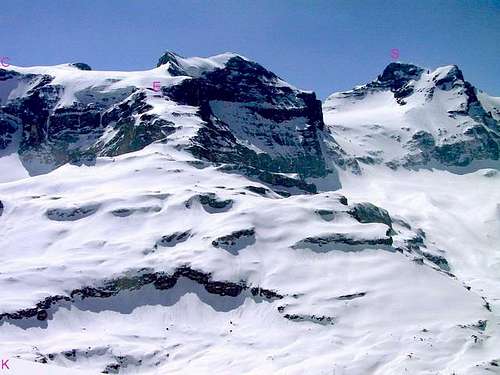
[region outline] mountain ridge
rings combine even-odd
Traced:
[[[23,68],[12,67],[2,70],[2,81],[8,81],[15,77],[33,81],[29,100],[34,103],[49,92],[59,104],[51,103],[44,99],[45,112],[51,111],[46,120],[26,117],[22,121],[40,122],[45,120],[48,124],[52,115],[69,117],[64,112],[79,112],[77,122],[98,123],[101,128],[94,136],[94,142],[99,141],[109,123],[102,111],[111,110],[102,100],[114,100],[117,105],[129,95],[129,104],[123,103],[122,107],[137,101],[143,101],[143,112],[149,107],[146,103],[154,78],[167,72],[167,77],[162,79],[162,93],[176,101],[199,107],[202,120],[211,126],[204,127],[191,148],[198,156],[220,162],[235,160],[257,170],[252,173],[263,175],[258,170],[272,173],[299,173],[305,178],[334,173],[336,168],[348,168],[357,173],[362,173],[358,162],[380,162],[379,149],[365,151],[363,155],[345,151],[346,142],[342,148],[336,144],[335,133],[331,136],[326,132],[323,117],[335,118],[332,102],[341,96],[360,99],[371,93],[391,90],[398,105],[406,105],[405,99],[415,97],[415,84],[425,72],[424,68],[404,63],[390,63],[374,81],[350,91],[330,95],[320,109],[314,93],[300,91],[253,61],[234,53],[225,53],[206,58],[184,58],[172,52],[166,52],[160,57],[156,70],[141,72],[121,72],[109,73],[93,71],[84,63],[63,64],[55,67]],[[435,160],[446,168],[463,167],[473,162],[475,152],[480,159],[498,160],[498,137],[500,106],[495,99],[481,92],[481,101],[476,94],[477,89],[464,80],[462,72],[455,64],[436,69],[431,77],[433,86],[426,90],[426,100],[432,100],[434,90],[445,91],[461,89],[466,100],[455,109],[449,109],[447,115],[472,117],[473,121],[485,123],[463,131],[462,137],[466,139],[461,143],[422,131],[406,141],[406,154],[395,160],[385,160],[385,164],[393,168],[404,167],[408,168],[423,167]],[[261,122],[272,113],[270,120],[277,124],[284,120],[304,117],[304,121],[315,125],[303,128],[304,135],[297,134],[297,139],[289,132],[272,140],[264,134],[246,129],[243,134],[240,128],[232,129],[223,123],[228,114],[228,104],[238,102],[249,103],[253,101],[261,102],[266,96],[273,99],[266,106],[276,106],[273,110],[246,105],[231,108],[247,121]],[[27,132],[39,151],[44,153],[53,166],[43,167],[44,161],[36,161],[37,155],[27,155],[26,160],[44,173],[65,162],[91,162],[98,155],[112,155],[117,152],[103,151],[110,147],[96,144],[81,150],[68,151],[41,141],[52,137],[47,133],[48,125],[39,124]],[[155,129],[147,129],[147,125],[158,116],[153,116],[136,129],[131,118],[121,120],[128,129],[121,129],[119,137],[143,139],[135,146],[130,143],[113,149],[134,150],[151,142],[166,138],[174,131],[168,123],[157,119]],[[75,68],[97,79],[87,78],[87,83],[72,95],[60,94],[66,91],[64,82],[71,82],[71,78],[61,78],[61,85],[53,77],[68,67]],[[5,150],[16,132],[12,119],[16,109],[10,111],[3,109],[1,147]],[[292,142],[298,154],[290,158],[287,151],[262,151],[265,143],[271,144]],[[249,82],[247,93],[241,89],[242,82],[230,80],[235,73],[238,81],[246,77],[261,77]],[[225,156],[220,145],[232,138],[232,148],[240,151]],[[202,144],[218,138],[218,151]],[[465,155],[464,148],[476,147],[468,157],[457,158],[458,153]],[[312,140],[301,146],[296,142],[304,136]],[[93,131],[84,125],[87,140]],[[295,99],[285,98],[293,92],[300,93]],[[149,71],[152,75],[148,84],[143,85]],[[283,96],[282,103],[276,102],[279,91]],[[75,98],[75,93],[85,93],[86,97]],[[290,100],[296,100],[296,109],[290,106]],[[5,94],[0,96],[0,104],[6,101]],[[222,112],[217,103],[227,106]],[[387,137],[402,137],[398,132]],[[250,93],[260,91],[261,98]],[[28,141],[27,153],[32,146]],[[126,76],[133,77],[127,83]],[[317,131],[323,133],[318,139]],[[322,161],[318,165],[313,159]],[[110,75],[108,81],[103,75]],[[220,84],[226,79],[225,86]]]
[[[477,96],[478,90],[464,79],[462,72],[455,64],[439,68],[431,72],[410,64],[392,63],[372,82],[349,91],[332,94],[323,105],[327,125],[331,125],[334,137],[342,139],[341,144],[360,160],[366,163],[382,163],[392,168],[425,168],[429,166],[453,170],[469,167],[475,161],[489,160],[495,163],[499,160],[500,128],[494,98],[484,95],[481,102]],[[351,136],[360,128],[366,132]],[[392,151],[391,155],[384,156],[384,149]],[[487,110],[483,107],[482,102],[487,103]]]
[[[133,151],[154,141],[167,140],[175,131],[169,120],[157,114],[149,114],[153,107],[149,102],[157,99],[151,88],[154,78],[166,73],[167,77],[161,80],[163,98],[171,102],[198,108],[201,124],[197,137],[193,138],[191,149],[201,157],[212,161],[225,163],[232,161],[255,170],[252,174],[273,173],[299,173],[304,177],[329,174],[324,164],[318,132],[324,129],[320,102],[313,93],[298,90],[258,64],[236,54],[227,53],[209,58],[183,58],[167,51],[159,60],[159,67],[150,71],[130,73],[118,72],[114,73],[80,70],[82,79],[72,79],[76,73],[66,70],[75,68],[66,64],[55,67],[51,75],[51,68],[15,68],[2,71],[2,81],[25,86],[25,91],[2,106],[3,150],[12,141],[21,123],[25,124],[21,135],[20,148],[21,160],[34,170],[46,163],[46,168],[39,171],[43,173],[66,162],[87,163],[99,156],[112,156],[120,152]],[[257,124],[275,129],[268,133],[256,128]],[[219,147],[228,141],[235,152],[227,153],[228,147]],[[235,126],[235,116],[243,121],[244,125]],[[57,130],[58,124],[74,124]],[[143,85],[151,72],[150,83]],[[111,152],[108,142],[116,144]],[[31,108],[38,113],[27,115]],[[132,138],[138,140],[137,145],[132,144]],[[231,115],[231,125],[225,123]],[[137,116],[144,120],[137,124]],[[116,136],[108,140],[108,133]],[[45,160],[37,160],[43,153]],[[118,147],[117,142],[127,142]],[[212,143],[218,138],[218,146]],[[79,144],[76,148],[68,144]],[[72,88],[74,81],[78,86]]]
[[[320,374],[334,371],[339,375],[461,373],[480,375],[493,373],[499,365],[500,328],[498,274],[499,168],[450,174],[454,167],[495,158],[494,145],[482,144],[497,134],[497,100],[467,85],[459,69],[451,66],[430,71],[408,64],[390,63],[374,81],[346,93],[334,94],[323,105],[312,92],[297,89],[257,63],[233,53],[207,58],[185,58],[169,52],[160,57],[157,68],[142,72],[99,72],[82,63],[0,70],[0,272],[0,349],[11,355],[28,360],[105,373],[222,373]]]

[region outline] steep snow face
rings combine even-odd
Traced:
[[[494,118],[498,121],[500,121],[500,97],[493,97],[488,95],[482,91],[480,90],[476,90],[476,92],[478,99],[485,110]]]
[[[447,66],[431,71],[407,64],[391,63],[375,81],[347,92],[332,94],[323,105],[325,121],[335,138],[345,151],[367,164],[384,163],[393,168],[401,166],[409,168],[418,168],[426,166],[433,166],[455,170],[473,168],[480,162],[499,161],[500,128],[498,117],[498,100],[476,90],[471,84],[465,81],[461,71],[455,66]]]
[[[218,373],[272,373],[294,374],[332,372],[349,374],[399,374],[407,369],[414,373],[441,370],[459,370],[455,365],[456,352],[472,350],[484,340],[484,322],[492,319],[482,298],[448,273],[447,254],[425,239],[426,234],[403,219],[371,204],[357,204],[336,193],[283,197],[281,192],[242,176],[223,173],[215,166],[194,159],[192,155],[167,144],[153,144],[140,151],[111,158],[98,158],[94,167],[66,165],[44,175],[0,185],[3,210],[0,221],[2,243],[0,289],[2,301],[0,333],[2,352],[32,360],[111,373],[204,373],[209,368]]]

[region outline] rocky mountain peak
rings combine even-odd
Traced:
[[[389,84],[392,89],[398,90],[407,83],[412,80],[418,80],[423,72],[425,70],[413,64],[400,63],[394,62],[388,65],[384,70],[382,74],[378,76],[378,81],[384,83]]]
[[[466,168],[475,161],[494,164],[500,157],[500,140],[498,134],[500,127],[496,114],[496,100],[483,93],[479,99],[476,88],[464,79],[462,71],[455,65],[442,66],[432,71],[411,64],[391,63],[386,67],[381,75],[371,82],[347,92],[331,94],[323,106],[326,124],[332,126],[336,139],[344,149],[356,156],[360,160],[367,163],[385,163],[392,168],[403,166],[409,168],[417,168],[430,165],[438,165],[442,168]],[[361,128],[365,130],[358,135],[352,135]],[[388,100],[388,92],[393,95],[394,100]],[[386,152],[391,147],[391,153]]]
[[[156,66],[159,67],[168,63],[172,65],[179,66],[179,63],[178,58],[183,59],[183,57],[171,51],[166,51],[160,58]]]
[[[210,57],[191,57],[187,58],[170,51],[166,51],[160,58],[157,64],[157,68],[166,64],[167,70],[172,76],[188,76],[196,78],[218,69],[224,69],[230,65],[233,69],[237,66],[244,66],[245,63],[252,64],[256,64],[242,56],[237,54],[228,52]]]
[[[432,79],[435,84],[435,86],[440,88],[444,90],[448,90],[453,87],[457,85],[457,84],[462,85],[465,83],[464,77],[462,72],[457,65],[450,65],[437,69]]]

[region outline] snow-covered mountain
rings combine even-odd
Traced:
[[[115,156],[138,150],[155,141],[174,142],[197,156],[213,162],[225,163],[228,170],[241,171],[267,181],[275,180],[286,185],[294,184],[293,179],[279,173],[291,173],[302,177],[323,176],[335,172],[326,168],[325,152],[321,148],[324,127],[320,102],[313,93],[298,90],[261,66],[239,55],[227,53],[209,58],[183,58],[168,51],[160,59],[157,68],[146,72],[93,72],[86,64],[68,64],[55,67],[21,68],[2,71],[3,90],[0,99],[3,105],[0,120],[2,130],[0,148],[4,153],[18,150],[21,161],[30,174],[45,173],[67,162],[92,164],[97,156]],[[153,92],[153,82],[159,82],[162,88],[160,93]],[[331,153],[335,159],[337,145],[330,139],[328,143],[333,145]]]
[[[301,91],[246,57],[228,53],[208,58],[185,58],[167,51],[153,70],[141,72],[99,72],[82,63],[45,67],[0,69],[0,294],[0,352],[21,358],[97,373],[190,374],[446,374],[492,374],[500,364],[499,308],[500,178],[496,168],[455,175],[448,170],[412,170],[430,166],[431,160],[446,168],[472,164],[477,159],[493,164],[499,157],[484,139],[498,142],[498,101],[466,84],[458,70],[444,67],[431,74],[411,65],[389,65],[378,80],[347,93],[332,95],[322,107],[313,92]],[[409,138],[393,139],[406,131],[410,138],[424,129],[434,137],[434,149],[410,148]],[[470,161],[439,158],[444,144],[468,150]],[[446,132],[438,132],[440,120],[454,122]],[[152,90],[158,80],[162,90]]]
[[[384,163],[393,168],[403,167],[413,168],[431,167],[465,171],[496,164],[500,157],[500,98],[491,97],[477,89],[464,79],[463,74],[457,66],[447,66],[431,71],[410,64],[390,63],[376,80],[347,92],[335,93],[328,98],[324,105],[325,121],[330,127],[335,138],[345,151],[365,163]]]

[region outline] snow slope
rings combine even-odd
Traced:
[[[412,133],[424,130],[439,139],[438,122],[449,118],[441,112],[459,108],[463,98],[450,92],[450,67],[427,76],[444,92],[419,91],[422,81],[412,79],[423,72],[410,66],[402,81],[397,69],[385,72],[379,83],[349,94],[334,94],[324,106],[326,125],[314,94],[298,90],[259,65],[234,53],[207,58],[185,58],[166,52],[155,69],[145,72],[95,72],[68,65],[0,70],[2,100],[0,130],[2,145],[0,183],[0,342],[1,356],[57,365],[89,373],[152,374],[376,374],[498,374],[499,363],[498,266],[499,222],[498,170],[492,169],[458,175],[445,170],[410,170],[385,166],[393,155],[405,160],[410,150],[389,142],[403,120]],[[60,157],[77,150],[94,153],[90,163]],[[478,106],[466,100],[468,121],[477,121]],[[378,152],[381,162],[366,163],[364,149]],[[160,79],[162,92],[150,90],[147,83]],[[496,100],[479,95],[479,100],[491,109]],[[452,122],[442,122],[458,136],[464,135]],[[35,163],[39,163],[36,173],[22,169]],[[331,192],[340,176],[343,189]],[[381,128],[373,127],[373,118],[379,119]],[[458,73],[451,81],[461,85]]]
[[[211,166],[201,169],[189,165],[188,155],[176,153],[162,145],[153,145],[139,152],[101,161],[94,167],[64,166],[48,174],[1,185],[0,194],[5,207],[2,219],[3,249],[13,249],[2,254],[2,313],[10,313],[31,307],[50,296],[68,296],[78,288],[102,285],[105,281],[157,272],[173,274],[177,268],[188,266],[222,282],[239,283],[272,291],[283,298],[263,298],[244,291],[233,297],[209,293],[197,282],[182,276],[172,289],[156,289],[150,284],[122,289],[109,298],[86,297],[52,304],[47,310],[48,320],[4,318],[0,333],[3,350],[25,358],[44,360],[99,371],[118,363],[124,373],[155,373],[158,369],[170,373],[258,373],[267,372],[280,373],[329,372],[395,374],[409,369],[422,372],[453,367],[455,353],[472,345],[471,333],[483,337],[475,323],[491,319],[481,297],[430,263],[415,261],[421,258],[408,250],[396,251],[412,233],[396,222],[393,246],[374,242],[387,238],[387,225],[380,223],[361,223],[347,213],[350,207],[339,202],[339,195],[331,193],[284,198],[270,191],[262,195],[247,190],[246,186],[259,186],[243,177],[223,174]],[[318,247],[304,238],[341,234],[358,241],[359,245],[332,241]],[[226,249],[213,243],[244,229],[255,233],[243,241],[229,241]],[[77,208],[99,207],[89,215],[53,216],[50,211]],[[214,193],[220,202],[231,201],[226,207],[212,207],[200,204],[199,196]],[[162,237],[187,232],[189,238],[172,246],[157,245]],[[322,209],[334,217],[321,218]]]
[[[348,193],[356,200],[366,200],[387,208],[391,213],[404,216],[413,223],[424,230],[428,241],[441,249],[445,249],[453,273],[474,291],[484,297],[493,313],[489,319],[484,332],[484,340],[477,345],[471,343],[467,349],[460,352],[450,364],[449,369],[454,368],[458,374],[469,374],[478,371],[471,363],[487,363],[489,359],[498,358],[500,345],[500,191],[500,172],[492,169],[483,169],[467,174],[454,174],[446,171],[436,170],[414,172],[405,170],[395,171],[380,167],[364,167],[362,175],[342,174],[343,187],[341,192]],[[498,368],[490,367],[489,373],[500,373]]]

